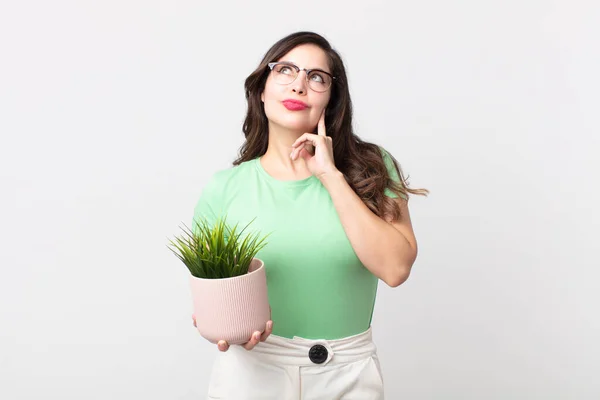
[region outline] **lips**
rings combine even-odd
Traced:
[[[289,110],[297,111],[306,109],[308,106],[307,104],[301,101],[297,100],[287,99],[282,102],[285,107]]]

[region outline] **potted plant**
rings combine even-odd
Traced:
[[[196,225],[196,230],[183,229],[186,234],[170,241],[169,247],[186,266],[190,273],[189,281],[193,305],[193,312],[199,333],[210,342],[216,343],[220,340],[225,340],[230,344],[241,344],[247,342],[255,331],[263,332],[270,315],[264,262],[254,256],[266,245],[266,236],[260,237],[259,233],[243,234],[251,222],[239,232],[237,224],[232,228],[227,225],[225,217],[211,225],[204,219],[194,221]]]

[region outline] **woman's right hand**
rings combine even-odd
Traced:
[[[273,321],[269,320],[266,324],[265,330],[262,334],[258,331],[254,332],[250,340],[242,345],[246,350],[251,350],[260,342],[264,342],[272,332]],[[230,345],[224,340],[220,340],[217,344],[219,350],[223,352],[227,351]],[[194,315],[192,315],[193,323],[194,327],[197,327],[196,320]]]

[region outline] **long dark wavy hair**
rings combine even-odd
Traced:
[[[388,188],[397,195],[402,195],[408,200],[409,194],[428,195],[428,189],[411,189],[396,159],[390,154],[391,158],[400,178],[399,184],[391,179],[383,159],[382,153],[378,145],[361,140],[353,131],[352,122],[352,107],[345,68],[342,59],[338,53],[323,36],[313,32],[301,31],[289,35],[276,42],[266,53],[257,68],[245,79],[245,94],[248,104],[247,113],[242,127],[246,139],[239,151],[239,157],[233,162],[234,166],[264,155],[268,146],[268,122],[261,99],[261,94],[264,89],[270,70],[267,63],[278,60],[294,48],[303,44],[317,45],[327,54],[332,75],[337,76],[331,87],[331,95],[326,111],[325,118],[327,135],[332,138],[335,165],[344,175],[347,182],[368,207],[378,216],[398,220],[401,215],[400,209],[395,201],[384,195],[384,190]]]

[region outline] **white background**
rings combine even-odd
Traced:
[[[326,36],[343,56],[349,74],[357,134],[386,148],[399,160],[413,187],[430,188],[429,198],[415,197],[409,203],[421,252],[408,282],[393,290],[381,284],[373,323],[389,399],[600,399],[600,330],[598,282],[600,225],[597,177],[599,170],[599,5],[591,1],[343,1],[255,2],[145,1],[4,1],[0,7],[0,270],[0,399],[202,399],[216,348],[205,342],[192,327],[186,268],[165,246],[183,223],[189,224],[199,194],[211,173],[229,166],[242,142],[241,126],[246,108],[242,83],[274,41],[296,30],[313,30]]]

